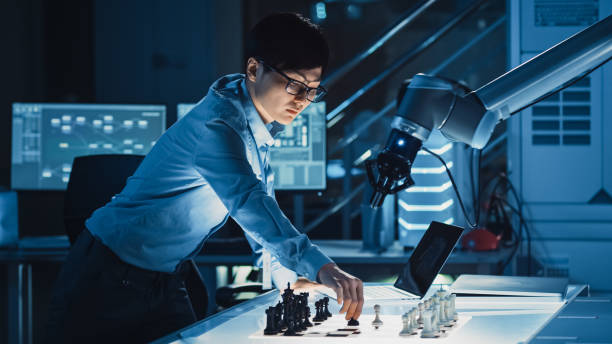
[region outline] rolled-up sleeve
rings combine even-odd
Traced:
[[[333,261],[316,246],[312,244],[306,235],[299,232],[283,213],[275,199],[266,193],[264,184],[256,177],[247,159],[244,143],[237,132],[221,119],[214,119],[205,124],[203,131],[203,138],[194,155],[194,166],[210,185],[234,219],[251,238],[274,256],[285,267],[312,280],[316,280],[317,274],[322,266]]]

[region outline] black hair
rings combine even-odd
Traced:
[[[247,59],[251,57],[261,59],[266,63],[281,70],[294,70],[321,67],[324,72],[327,67],[329,56],[329,48],[327,42],[322,33],[320,27],[298,13],[277,13],[266,17],[257,23],[250,31],[247,43]]]

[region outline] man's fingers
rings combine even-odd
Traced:
[[[357,320],[360,316],[361,315],[364,302],[363,291],[363,284],[360,280],[357,289],[357,293],[358,301],[357,306],[353,315],[353,318]]]
[[[358,304],[357,289],[358,284],[356,280],[354,280],[348,283],[349,291],[351,298],[351,303],[349,307],[348,308],[346,316],[346,320],[349,320],[354,314],[356,308]]]
[[[352,301],[351,299],[351,295],[349,285],[350,284],[346,281],[341,281],[340,283],[342,287],[344,296],[343,303],[344,301],[342,308],[340,309],[340,313],[342,313],[347,312],[350,305]]]
[[[344,295],[342,286],[341,285],[337,285],[337,286],[335,289],[335,291],[337,296],[336,300],[337,299],[338,304],[342,304],[343,299]]]

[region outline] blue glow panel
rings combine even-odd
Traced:
[[[326,135],[325,102],[310,104],[301,114],[276,137],[275,144],[271,151],[271,158],[270,163],[275,175],[275,190],[322,190],[326,188]],[[189,113],[196,104],[190,103],[178,103],[177,108],[177,121]]]
[[[13,108],[11,180],[11,188],[16,189],[47,190],[64,190],[68,182],[74,157],[98,154],[133,154],[146,155],[165,129],[166,115],[165,106],[151,105],[121,105],[75,104],[25,103],[14,103]]]

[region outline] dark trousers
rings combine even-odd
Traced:
[[[49,311],[49,319],[47,329],[47,343],[138,343],[151,341],[184,327],[196,321],[196,317],[185,286],[185,279],[188,273],[188,264],[181,264],[175,273],[170,274],[142,269],[121,261],[110,249],[94,238],[88,230],[84,230],[72,248],[55,284]]]

